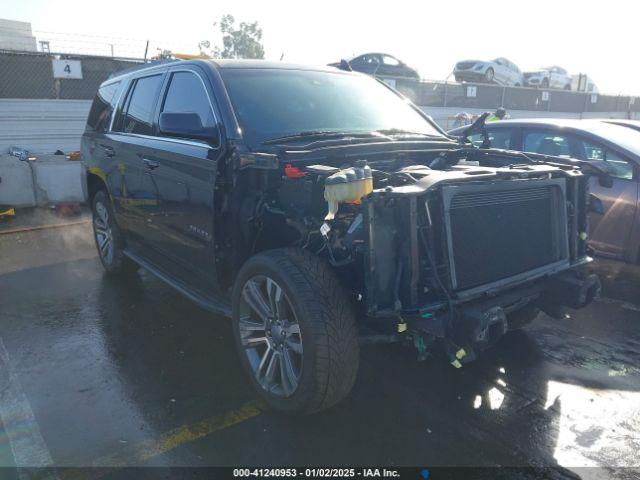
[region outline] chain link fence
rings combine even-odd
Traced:
[[[25,53],[0,51],[0,98],[47,99],[82,99],[89,100],[93,98],[100,84],[115,72],[123,70],[142,63],[142,60],[88,56],[68,55],[54,55],[43,53]],[[75,74],[76,78],[56,78],[54,71],[54,62],[59,61],[64,75],[65,60],[71,60],[74,68],[80,69]]]

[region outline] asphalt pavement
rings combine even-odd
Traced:
[[[527,466],[555,468],[562,479],[576,474],[586,478],[639,478],[640,461],[640,267],[598,259],[593,267],[604,279],[603,299],[559,322],[544,316],[526,330],[510,333],[476,362],[457,371],[438,357],[419,363],[413,350],[397,346],[371,346],[364,349],[358,379],[351,395],[336,408],[311,417],[290,417],[271,412],[258,402],[245,379],[234,349],[229,321],[210,315],[146,272],[123,280],[106,277],[97,259],[88,221],[80,215],[73,225],[0,235],[0,467],[71,466],[60,476],[72,478],[77,467],[297,465]],[[19,478],[10,470],[0,470],[0,478]]]

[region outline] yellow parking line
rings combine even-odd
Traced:
[[[94,480],[111,473],[111,468],[120,468],[130,466],[137,466],[153,458],[175,449],[182,445],[201,439],[214,433],[260,415],[264,410],[264,405],[256,400],[246,403],[237,409],[190,425],[179,427],[163,434],[158,438],[152,439],[142,442],[131,449],[105,456],[92,462],[88,467],[101,467],[99,468],[76,468],[64,469],[59,473],[60,480]]]
[[[227,413],[223,415],[211,418],[192,425],[180,427],[163,435],[158,439],[145,442],[138,446],[136,450],[138,460],[145,461],[174,449],[186,443],[189,443],[209,435],[215,432],[229,427],[259,415],[262,411],[260,402],[249,402],[238,409]]]

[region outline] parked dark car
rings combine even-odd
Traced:
[[[561,319],[561,306],[583,307],[600,291],[598,278],[583,271],[588,259],[584,238],[589,198],[586,193],[589,165],[549,164],[499,169],[457,164],[463,159],[475,161],[476,149],[461,148],[422,112],[384,84],[366,75],[329,68],[312,69],[262,61],[177,61],[129,71],[103,82],[91,108],[82,144],[96,242],[102,264],[109,274],[127,274],[144,267],[208,310],[232,318],[234,338],[243,366],[257,392],[275,409],[309,413],[330,407],[350,392],[359,366],[359,341],[402,341],[416,347],[421,358],[441,347],[454,367],[460,367],[511,330],[533,321],[540,309]],[[506,154],[491,150],[481,153],[498,161]]]
[[[352,70],[372,75],[384,77],[397,77],[419,79],[420,77],[416,70],[408,66],[402,61],[393,56],[383,53],[367,53],[353,58],[353,59],[346,61]],[[340,67],[343,62],[337,62],[328,65],[335,67]]]
[[[603,202],[604,212],[591,212],[590,244],[599,254],[632,262],[640,262],[640,185],[639,181],[640,165],[640,133],[630,128],[595,120],[532,119],[528,120],[509,120],[486,124],[491,147],[532,152],[548,155],[558,155],[605,164],[613,180],[613,187],[602,185],[597,177],[590,180],[590,190]],[[478,146],[483,144],[483,136],[478,132],[469,139]],[[464,132],[465,126],[448,132],[457,136]]]

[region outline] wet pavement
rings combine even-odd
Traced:
[[[229,322],[210,315],[146,272],[125,281],[106,277],[96,257],[88,224],[0,236],[0,466],[28,466],[50,461],[57,466],[183,466],[296,465],[557,466],[561,476],[635,478],[640,461],[640,267],[599,260],[593,268],[604,277],[604,299],[560,322],[544,317],[525,330],[511,333],[475,363],[457,371],[438,358],[418,363],[412,350],[396,346],[369,346],[363,351],[358,380],[351,395],[336,408],[312,417],[288,417],[264,410],[246,383],[234,350]]]

